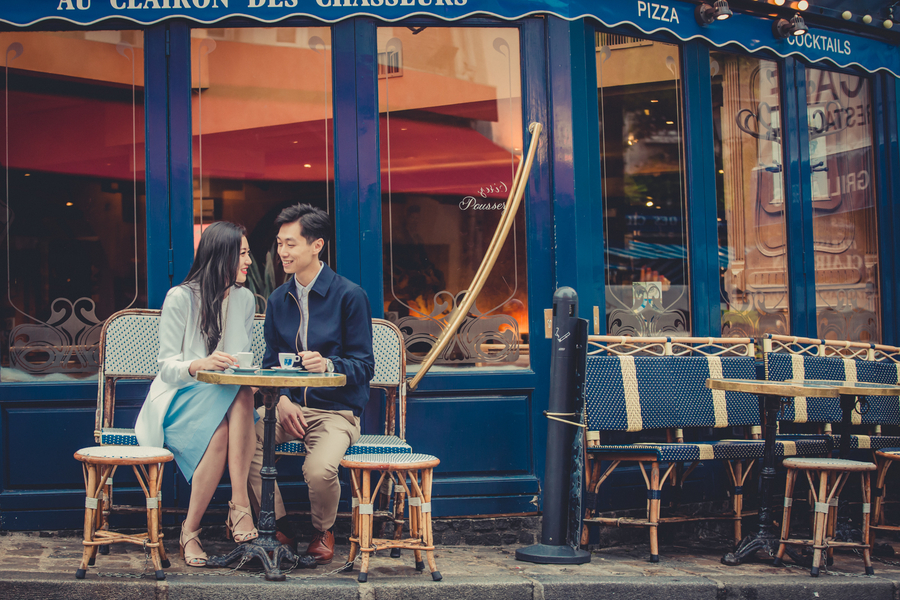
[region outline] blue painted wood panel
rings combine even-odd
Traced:
[[[415,397],[408,402],[408,419],[407,440],[416,452],[433,454],[441,459],[441,464],[436,470],[435,479],[463,475],[471,477],[476,475],[498,477],[531,473],[533,466],[530,445],[530,402],[527,396],[448,396],[428,397]]]

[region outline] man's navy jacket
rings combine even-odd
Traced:
[[[309,318],[307,330],[307,348],[303,347],[299,333],[301,321],[301,311],[294,277],[274,291],[268,299],[264,326],[266,349],[262,367],[269,368],[278,365],[278,354],[286,352],[295,353],[305,350],[316,351],[333,362],[335,372],[345,374],[347,382],[345,386],[332,388],[302,388],[282,389],[281,393],[290,397],[294,402],[312,408],[332,410],[351,410],[358,417],[369,398],[369,382],[374,374],[374,359],[372,337],[371,310],[366,293],[360,286],[337,274],[326,263],[308,296]]]

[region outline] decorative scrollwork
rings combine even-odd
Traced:
[[[772,126],[772,116],[773,112],[777,113],[777,109],[774,111],[768,103],[764,102],[760,102],[755,113],[751,110],[746,108],[739,111],[735,117],[735,122],[738,128],[743,132],[758,140],[772,141],[781,144],[781,128],[777,126]],[[751,122],[756,125],[751,125]]]
[[[57,298],[51,305],[51,315],[46,324],[29,323],[17,326],[10,333],[9,350],[11,367],[34,374],[63,373],[95,373],[99,365],[99,342],[102,323],[95,317],[95,303],[90,298],[82,297],[73,302],[65,298]]]
[[[637,337],[650,337],[670,333],[689,333],[688,308],[679,306],[680,302],[688,300],[684,288],[668,307],[662,305],[662,285],[658,282],[633,282],[632,287],[632,304],[630,308],[616,295],[615,286],[607,286],[607,330],[610,335],[627,335]],[[619,303],[621,308],[610,308],[611,300]]]
[[[520,348],[518,324],[512,317],[504,314],[483,314],[474,305],[453,339],[438,359],[437,364],[465,365],[479,363],[500,363],[515,362],[519,357]],[[458,301],[462,299],[462,292],[457,297],[445,290],[434,295],[434,308],[427,317],[411,316],[399,318],[396,323],[403,333],[407,350],[407,361],[417,364],[422,362],[449,323],[449,318]]]

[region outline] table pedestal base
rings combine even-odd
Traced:
[[[265,571],[265,579],[269,581],[285,581],[285,574],[281,569],[282,561],[289,561],[299,568],[316,568],[317,564],[314,558],[307,556],[296,556],[288,546],[280,544],[274,539],[270,540],[258,539],[239,545],[227,555],[219,557],[210,557],[207,562],[208,567],[226,567],[239,560],[243,563],[257,557],[262,564]]]
[[[741,564],[750,558],[755,556],[757,552],[762,551],[766,553],[769,557],[774,557],[777,552],[780,540],[777,536],[773,535],[760,536],[759,534],[751,534],[743,539],[738,547],[734,552],[726,554],[721,560],[722,564],[730,566],[736,566]]]
[[[260,387],[266,409],[264,419],[263,464],[260,471],[262,480],[261,497],[258,526],[259,538],[239,545],[227,555],[220,557],[210,557],[207,561],[207,566],[218,567],[226,567],[240,558],[242,562],[256,557],[261,561],[265,570],[265,579],[271,581],[285,581],[285,574],[281,570],[281,560],[293,561],[298,568],[315,568],[317,564],[314,558],[307,556],[298,556],[288,547],[279,543],[275,536],[274,490],[277,471],[275,467],[275,405],[279,388]]]
[[[763,464],[760,475],[759,521],[758,532],[747,536],[742,541],[735,552],[726,554],[721,560],[722,564],[730,566],[737,566],[761,550],[765,551],[769,557],[774,557],[779,547],[780,537],[773,532],[772,521],[772,484],[775,478],[775,445],[777,413],[781,405],[780,397],[769,394],[760,394],[760,410],[764,426],[764,451]]]

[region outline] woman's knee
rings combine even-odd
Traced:
[[[228,433],[229,431],[227,419],[223,419],[212,435],[208,448],[211,448],[218,451],[222,451],[227,448],[228,442]]]
[[[232,404],[229,408],[228,413],[229,418],[230,418],[234,410],[238,410],[252,417],[252,414],[254,410],[254,396],[250,387],[245,386],[241,386]]]

